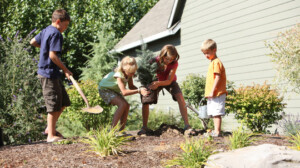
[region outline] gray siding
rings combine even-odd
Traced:
[[[245,85],[262,84],[266,81],[271,84],[276,73],[274,65],[266,55],[269,51],[265,46],[265,41],[270,41],[275,39],[278,33],[288,29],[300,22],[300,0],[220,0],[216,1],[208,0],[187,0],[181,21],[181,27],[180,36],[170,41],[166,38],[162,40],[157,40],[148,46],[158,53],[161,47],[167,43],[174,43],[181,57],[179,61],[179,66],[177,71],[178,83],[182,82],[188,74],[193,73],[201,74],[205,76],[206,74],[209,62],[203,55],[200,49],[201,43],[208,38],[212,38],[217,42],[218,48],[217,54],[225,66],[228,80],[235,82],[236,86]],[[300,96],[289,91],[285,99],[287,106],[285,110],[287,113],[296,114],[300,113]],[[159,102],[155,107],[162,109],[166,109],[171,108],[178,112],[179,111],[177,103],[175,103],[167,92],[164,96],[160,95]]]
[[[218,48],[217,54],[225,66],[228,80],[235,82],[237,86],[244,85],[251,85],[255,83],[263,84],[266,80],[271,85],[276,72],[273,65],[267,55],[268,51],[264,44],[266,40],[269,41],[274,40],[279,32],[287,30],[297,23],[300,23],[300,0],[259,0],[249,1],[243,0],[227,1],[212,1],[197,0],[193,1],[187,1],[184,11],[182,20],[181,37],[181,44],[178,48],[181,55],[180,66],[177,73],[181,82],[185,77],[190,72],[206,75],[207,67],[209,62],[203,55],[200,50],[200,45],[205,39],[212,38],[217,42]],[[300,111],[300,96],[290,93],[291,95],[289,100],[285,100],[288,104],[286,111],[292,113],[296,113]]]

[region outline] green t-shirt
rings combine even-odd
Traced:
[[[98,88],[101,89],[109,89],[114,91],[118,93],[120,93],[121,92],[119,87],[118,86],[117,82],[117,78],[121,78],[123,82],[125,85],[125,87],[128,82],[128,79],[125,78],[123,73],[119,72],[111,72],[105,76],[100,82]]]

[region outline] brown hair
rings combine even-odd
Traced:
[[[66,10],[62,9],[57,9],[59,10],[55,10],[52,15],[52,22],[56,22],[58,19],[62,22],[65,21],[70,21],[70,17],[68,13],[67,14]]]
[[[173,45],[168,44],[166,45],[162,48],[160,53],[159,56],[159,60],[160,64],[164,64],[163,60],[165,56],[166,57],[169,56],[176,57],[174,61],[178,61],[180,57],[176,49]]]

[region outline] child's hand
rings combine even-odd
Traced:
[[[72,72],[68,70],[67,70],[63,73],[65,73],[65,77],[66,76],[68,80],[70,80],[70,76],[73,76]]]
[[[214,92],[211,92],[207,97],[207,98],[211,98],[214,97]]]
[[[146,88],[141,88],[140,93],[144,96],[146,96],[150,94],[150,90],[149,92]]]
[[[156,82],[152,82],[150,86],[149,84],[149,88],[153,90],[156,90],[158,87],[158,81],[154,81]]]

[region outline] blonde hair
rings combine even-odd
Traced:
[[[162,48],[160,53],[159,56],[159,60],[160,64],[163,64],[163,61],[164,57],[170,56],[175,57],[175,60],[173,61],[178,61],[180,57],[176,49],[173,45],[168,44],[166,45]]]
[[[201,48],[202,51],[211,50],[217,49],[217,45],[215,41],[211,39],[208,39],[206,40],[202,43]]]
[[[124,72],[135,73],[137,69],[137,64],[135,58],[128,56],[125,57],[121,60],[120,65],[114,70],[117,72],[122,72],[122,74],[124,70]]]

